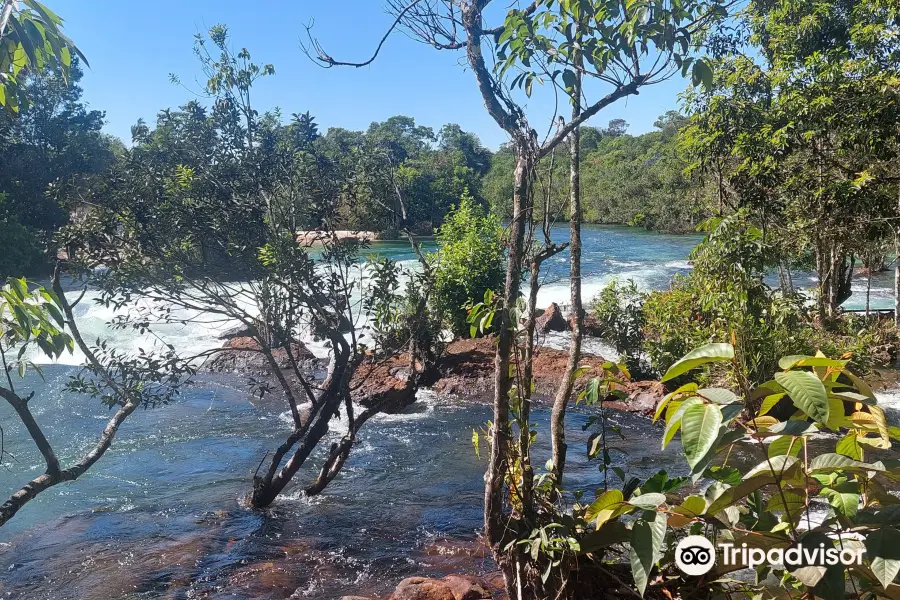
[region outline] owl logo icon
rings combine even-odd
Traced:
[[[687,575],[697,576],[707,574],[715,564],[715,550],[713,545],[707,538],[700,536],[688,536],[680,541],[676,547],[675,554],[675,562],[679,569]]]

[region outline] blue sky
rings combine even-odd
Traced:
[[[363,130],[371,123],[400,113],[414,117],[419,124],[437,128],[451,121],[479,135],[485,145],[495,150],[507,138],[485,112],[471,72],[465,69],[463,52],[436,51],[401,34],[391,37],[377,60],[370,67],[323,69],[313,64],[301,51],[299,41],[305,38],[304,24],[315,21],[314,32],[332,56],[356,60],[368,57],[391,21],[379,0],[259,0],[252,2],[229,0],[167,0],[151,2],[136,0],[44,0],[66,20],[66,30],[92,63],[82,82],[86,100],[93,108],[107,111],[107,131],[130,142],[130,128],[140,116],[152,123],[159,109],[175,107],[192,98],[188,91],[169,82],[168,73],[176,73],[191,89],[200,69],[192,51],[193,35],[219,22],[229,26],[233,46],[248,48],[258,64],[273,63],[277,74],[256,84],[254,101],[260,111],[279,106],[285,114],[310,111],[323,129],[332,126]],[[623,118],[631,124],[630,133],[649,132],[656,117],[677,105],[677,95],[686,84],[678,78],[653,87],[600,113],[590,124],[603,126],[612,118]],[[544,130],[554,107],[553,97],[536,87],[535,97],[528,101],[529,117],[539,133]],[[509,0],[497,0],[505,7]]]

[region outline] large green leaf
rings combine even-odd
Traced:
[[[787,394],[783,393],[774,393],[765,397],[765,398],[759,409],[758,416],[764,416]]]
[[[753,492],[766,485],[774,483],[775,479],[770,476],[763,475],[745,480],[736,486],[731,487],[725,490],[708,508],[707,513],[714,516],[715,514],[747,496]]]
[[[634,523],[630,540],[629,557],[635,584],[642,597],[647,587],[650,573],[656,561],[664,540],[667,526],[667,516],[662,513],[648,512]]]
[[[666,448],[680,428],[684,414],[690,407],[700,405],[704,402],[698,397],[694,396],[686,399],[682,402],[678,404],[671,417],[667,416],[666,426],[663,439],[662,449]],[[676,403],[671,403],[670,409],[676,406]]]
[[[810,473],[827,472],[835,470],[854,471],[884,471],[883,466],[861,462],[839,454],[833,453],[819,454],[811,460],[809,464],[809,469]]]
[[[798,456],[803,446],[803,440],[791,436],[780,436],[774,439],[768,444],[767,449],[768,456],[771,458],[776,456],[789,454],[793,456]]]
[[[689,353],[670,367],[661,381],[665,382],[681,375],[694,368],[713,362],[728,361],[734,359],[734,349],[730,344],[718,343],[712,343],[697,349]]]
[[[837,513],[851,519],[855,517],[859,508],[860,496],[857,482],[850,481],[833,487],[826,487],[821,490],[821,494],[829,498],[830,503]]]
[[[818,423],[824,424],[828,422],[830,412],[827,393],[823,384],[813,373],[802,371],[791,371],[787,372],[776,373],[775,378],[777,382],[785,388],[796,406]]]
[[[872,571],[884,588],[888,587],[900,572],[900,532],[890,527],[885,527],[870,533],[865,539],[866,553],[870,561]]]
[[[613,489],[605,492],[599,496],[586,510],[585,519],[589,522],[595,522],[598,528],[613,517],[613,515],[620,511],[624,498],[623,493],[619,490]]]
[[[681,437],[684,454],[689,465],[693,468],[710,450],[718,437],[719,429],[723,421],[722,411],[718,405],[710,404],[698,404],[688,408],[682,418]]]
[[[721,388],[705,388],[698,390],[697,394],[702,397],[716,404],[724,405],[741,402],[735,393],[727,389]]]
[[[647,493],[629,499],[628,503],[638,508],[649,510],[654,510],[666,502],[666,496],[661,493]]]
[[[798,458],[790,455],[781,455],[767,459],[752,469],[745,475],[745,481],[758,476],[783,477],[789,477],[792,471],[798,464]]]

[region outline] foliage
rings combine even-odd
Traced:
[[[491,153],[482,147],[477,137],[454,124],[445,125],[436,136],[431,128],[416,125],[414,118],[403,116],[394,116],[383,122],[371,124],[366,132],[352,132],[337,128],[329,129],[322,142],[324,152],[346,173],[348,182],[340,210],[344,224],[348,229],[373,230],[394,235],[404,228],[423,234],[432,234],[434,226],[439,226],[448,211],[468,189],[476,198],[480,198],[481,180],[491,161]]]
[[[73,53],[88,63],[76,46],[62,31],[63,20],[45,5],[37,0],[3,0],[0,4],[0,107],[4,107],[11,113],[17,112],[30,101],[30,95],[24,81],[29,76],[38,76],[46,70],[57,70],[65,80],[73,63]]]
[[[451,211],[437,233],[438,251],[433,257],[435,282],[434,302],[455,335],[465,335],[469,332],[466,311],[468,305],[483,298],[486,291],[501,288],[505,272],[503,239],[504,229],[498,217],[488,214],[469,194],[463,194],[457,207]]]
[[[63,482],[75,480],[87,471],[106,453],[123,422],[139,407],[150,408],[170,402],[195,372],[192,366],[180,360],[170,348],[160,352],[141,350],[133,355],[113,349],[99,339],[92,348],[85,342],[78,329],[71,305],[65,297],[57,268],[51,289],[31,284],[26,279],[9,278],[7,284],[0,289],[0,363],[5,381],[0,386],[0,397],[13,409],[43,458],[45,470],[11,495],[0,507],[0,527],[15,516],[22,507],[46,490]],[[70,464],[64,465],[42,429],[39,416],[32,412],[30,402],[35,396],[36,389],[26,394],[28,382],[14,380],[13,371],[22,379],[30,369],[43,378],[43,370],[34,361],[37,353],[56,361],[66,352],[73,352],[77,344],[87,361],[81,371],[71,376],[66,389],[101,401],[113,414],[95,442],[80,455],[70,459]],[[0,439],[0,459],[5,451]]]
[[[0,256],[0,277],[11,276],[15,273],[31,275],[39,271],[44,265],[44,257],[38,237],[34,232],[21,224],[13,217],[0,218],[0,240],[3,240],[3,252]]]
[[[699,201],[696,183],[683,173],[690,163],[681,147],[679,132],[686,118],[671,110],[656,120],[656,131],[634,136],[626,134],[627,123],[614,120],[605,128],[584,127],[581,133],[581,173],[583,196],[584,221],[589,223],[622,224],[654,230],[679,233],[693,230],[699,220],[708,216],[704,202]],[[484,178],[484,196],[494,213],[506,218],[511,215],[512,179],[515,162],[512,148],[504,145],[494,156],[490,170]],[[554,219],[567,200],[570,162],[568,153],[560,152],[541,160],[537,168],[539,197],[550,193]],[[536,218],[543,218],[543,203],[535,203]]]
[[[29,285],[26,279],[9,278],[7,283],[0,289],[0,355],[6,376],[15,371],[21,379],[29,368],[39,370],[39,367],[27,359],[26,355],[33,346],[50,359],[57,359],[67,351],[71,353],[76,345],[73,339],[66,331],[62,305],[56,293],[43,287]],[[6,353],[15,348],[19,349],[15,360],[8,360]]]
[[[256,345],[241,351],[261,353],[278,385],[293,421],[283,443],[263,460],[253,480],[250,502],[257,507],[268,506],[293,480],[329,431],[329,423],[346,409],[349,426],[340,441],[330,446],[323,466],[302,489],[308,496],[322,492],[341,470],[353,448],[360,428],[388,402],[413,402],[420,377],[417,365],[433,363],[432,323],[423,317],[430,286],[419,283],[418,295],[398,296],[399,274],[395,263],[377,263],[372,284],[363,286],[367,267],[361,262],[369,242],[337,234],[341,207],[353,185],[353,173],[324,143],[310,114],[297,114],[285,125],[277,113],[259,114],[253,107],[253,85],[275,69],[255,64],[248,50],[232,51],[225,27],[215,26],[194,45],[208,83],[209,107],[196,100],[175,111],[161,111],[155,129],[140,123],[133,129],[134,145],[115,163],[113,173],[83,194],[90,205],[83,218],[66,227],[60,236],[101,291],[103,304],[120,312],[114,325],[144,333],[158,326],[198,321],[210,326],[241,325]],[[388,356],[409,351],[411,368],[400,398],[375,395],[362,411],[353,410],[351,381],[364,362]],[[325,341],[331,351],[325,381],[313,381],[316,371],[304,363],[298,349],[307,338]],[[222,348],[177,358],[194,365],[229,349]],[[362,338],[371,318],[378,356],[370,356]],[[250,389],[264,395],[271,387],[250,378]],[[130,365],[111,349],[108,358],[125,370]]]
[[[843,0],[826,4],[797,0],[749,2],[739,16],[735,28],[722,35],[721,57],[715,64],[712,90],[690,92],[686,98],[694,115],[684,135],[684,145],[694,157],[693,169],[707,177],[721,215],[746,207],[766,231],[773,255],[787,268],[805,254],[812,255],[818,277],[819,319],[832,318],[849,294],[856,257],[868,255],[892,234],[886,219],[895,216],[897,159],[896,126],[900,109],[898,98],[900,45],[896,33],[898,14],[896,5],[875,0]]]
[[[761,232],[747,220],[746,213],[740,211],[730,217],[706,221],[707,238],[691,253],[692,271],[675,279],[669,289],[642,295],[630,286],[610,285],[602,291],[594,306],[602,337],[616,344],[619,351],[627,357],[646,355],[651,371],[661,374],[692,348],[715,342],[736,342],[741,370],[731,371],[726,368],[712,373],[714,379],[736,382],[743,378],[755,380],[776,368],[779,357],[789,354],[823,352],[838,356],[848,355],[856,369],[867,373],[875,364],[888,364],[896,346],[895,336],[883,326],[860,319],[839,319],[823,327],[811,318],[810,309],[804,296],[769,287],[762,279],[767,269],[766,251]]]
[[[642,354],[644,346],[644,304],[648,295],[639,291],[633,279],[621,284],[618,280],[613,280],[603,288],[593,302],[594,327],[597,335],[613,343],[622,360],[631,372],[637,374],[647,372],[648,366],[642,364]]]
[[[628,554],[633,586],[640,595],[662,585],[676,597],[709,597],[716,594],[755,596],[778,593],[764,580],[770,573],[785,591],[830,599],[844,597],[845,581],[856,597],[893,594],[892,582],[900,569],[900,560],[888,545],[900,536],[893,519],[897,500],[884,490],[896,480],[895,462],[882,456],[900,436],[900,432],[889,426],[868,385],[848,369],[846,360],[831,360],[820,354],[781,357],[773,380],[742,385],[737,391],[687,382],[661,400],[654,419],[664,419],[663,449],[680,434],[681,448],[691,476],[673,478],[664,470],[644,481],[614,467],[622,487],[612,487],[607,474],[591,501],[579,490],[571,513],[550,511],[543,523],[520,539],[535,564],[547,569],[542,581],[552,581],[549,565],[564,572],[577,562],[581,582],[593,568],[599,578],[608,578],[611,567],[603,564],[603,556],[621,551]],[[686,577],[675,568],[675,545],[686,535],[702,535],[714,542],[783,552],[799,544],[865,550],[863,564],[846,568],[840,564],[801,568],[764,564],[755,565],[755,580],[731,578],[729,574],[747,564],[717,565],[705,578]],[[701,346],[681,359],[663,377],[664,382],[679,379],[696,370],[725,365],[740,369],[738,353],[729,343]],[[621,389],[629,373],[609,363],[580,396],[601,412],[591,422],[604,429],[602,398]],[[588,439],[588,456],[603,458],[605,474],[611,448],[599,431]],[[823,451],[813,439],[824,429],[841,435],[831,451]],[[774,406],[789,403],[789,421],[773,417]],[[828,506],[824,519],[811,514],[816,506]],[[692,479],[695,484],[703,479],[703,488],[681,491]]]
[[[784,587],[827,598],[844,596],[844,579],[848,579],[855,594],[886,593],[900,565],[881,543],[885,533],[895,534],[887,517],[896,501],[883,490],[894,478],[892,460],[878,460],[878,453],[891,448],[891,439],[897,439],[868,385],[847,369],[847,360],[832,360],[820,353],[815,356],[798,355],[781,358],[774,379],[760,384],[744,384],[739,395],[727,389],[702,389],[690,382],[667,396],[657,408],[657,419],[665,414],[666,430],[664,447],[680,429],[682,448],[695,480],[704,475],[715,480],[699,498],[696,507],[680,511],[682,527],[698,523],[711,526],[718,540],[736,541],[751,533],[764,548],[787,548],[799,542],[815,544],[824,539],[826,548],[851,543],[846,530],[851,529],[865,536],[866,564],[846,568],[840,565],[789,571],[764,565],[757,568],[757,582],[772,570]],[[671,380],[685,371],[717,362],[729,362],[738,367],[735,349],[723,344],[701,348],[675,365],[662,380]],[[747,470],[736,471],[722,454],[738,447],[756,449],[763,462]],[[821,428],[842,434],[833,452],[811,451],[811,439]],[[796,412],[786,421],[772,417],[772,408],[789,398]],[[810,510],[817,503],[832,507],[821,524],[812,525]]]
[[[70,199],[78,196],[90,181],[108,169],[121,146],[100,132],[105,118],[102,112],[88,109],[81,99],[82,91],[78,84],[83,75],[77,60],[73,62],[67,78],[49,70],[40,77],[22,77],[20,83],[32,100],[15,115],[7,112],[0,113],[0,151],[4,167],[0,172],[0,193],[6,196],[0,204],[0,219],[6,220],[6,227],[16,232],[15,237],[0,236],[0,254],[6,254],[10,274],[32,273],[41,267],[47,271],[50,260],[45,258],[42,265],[33,258],[35,252],[52,257],[56,253],[51,238],[57,229],[69,221]],[[29,238],[31,242],[23,246],[13,242]]]

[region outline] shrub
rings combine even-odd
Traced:
[[[46,262],[39,238],[34,231],[21,224],[17,219],[0,219],[0,280],[12,276],[32,275],[46,266]]]
[[[622,360],[632,374],[643,374],[648,372],[649,366],[643,358],[644,342],[643,328],[644,324],[644,305],[647,295],[639,291],[634,281],[629,279],[627,283],[621,283],[617,280],[613,280],[603,288],[593,302],[592,307],[595,318],[595,330],[598,335],[614,345]]]
[[[831,356],[847,356],[852,367],[864,374],[877,364],[885,364],[892,359],[898,346],[897,332],[889,326],[864,319],[847,318],[836,320],[826,328],[813,321],[805,296],[769,288],[763,281],[766,263],[760,232],[740,213],[705,223],[708,236],[691,254],[694,267],[689,275],[675,279],[669,290],[640,295],[634,288],[613,283],[603,290],[595,302],[594,309],[602,337],[615,344],[631,369],[639,371],[637,357],[645,357],[651,371],[661,374],[691,349],[713,342],[736,344],[741,377],[756,380],[776,370],[779,357],[794,354],[814,354],[819,351]],[[733,383],[736,374],[726,365],[704,376]]]
[[[435,282],[434,303],[455,335],[465,335],[469,330],[464,306],[483,299],[485,291],[502,289],[505,276],[505,267],[502,224],[498,217],[488,214],[467,192],[461,199],[459,206],[450,211],[437,233],[439,251],[431,257],[434,268]]]

